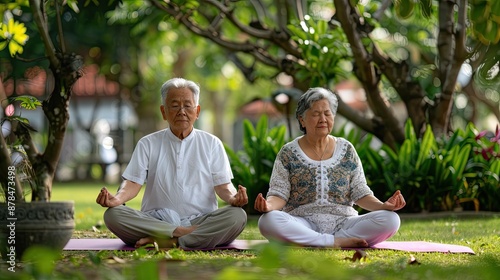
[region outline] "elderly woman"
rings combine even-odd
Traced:
[[[336,96],[329,90],[322,88],[311,88],[299,99],[296,115],[301,130],[304,134],[283,146],[276,158],[270,182],[270,187],[265,199],[261,193],[257,196],[254,207],[263,214],[259,220],[259,231],[268,239],[292,243],[304,246],[329,247],[367,247],[388,239],[398,231],[400,224],[399,216],[394,212],[404,207],[406,203],[400,191],[396,191],[386,202],[382,202],[374,196],[367,184],[361,162],[353,145],[344,138],[335,137],[331,135],[338,104]],[[352,206],[355,204],[370,212],[361,216]]]

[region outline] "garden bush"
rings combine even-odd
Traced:
[[[269,183],[274,161],[280,149],[285,143],[285,139],[286,127],[283,125],[269,128],[268,123],[268,119],[265,115],[260,118],[255,126],[255,128],[249,120],[243,120],[243,150],[236,151],[232,150],[229,146],[225,145],[225,149],[228,155],[233,173],[234,178],[232,183],[236,186],[240,184],[246,187],[249,200],[249,202],[245,207],[246,214],[258,214],[254,209],[254,204],[256,196],[261,193],[265,196],[269,188]]]
[[[359,129],[348,129],[345,125],[331,132],[334,136],[346,138],[354,145],[361,159],[368,183],[377,197],[382,200],[389,197],[395,190],[402,190],[408,205],[401,212],[415,213],[437,211],[450,211],[458,208],[467,210],[500,211],[500,205],[496,202],[500,200],[500,130],[479,132],[471,122],[464,130],[458,129],[447,136],[436,138],[429,125],[421,139],[417,138],[410,120],[405,124],[405,141],[394,149],[384,144],[374,145],[374,135],[364,134]],[[248,214],[257,214],[253,209],[254,200],[258,193],[267,194],[273,165],[277,154],[286,141],[286,127],[283,125],[269,128],[268,119],[264,115],[254,127],[250,121],[244,120],[243,150],[235,151],[226,146],[234,176],[233,183],[243,185],[247,188],[249,202],[245,209]]]
[[[355,144],[363,164],[368,183],[377,196],[382,198],[388,197],[396,190],[401,190],[407,201],[407,206],[401,211],[405,212],[446,211],[462,208],[468,210],[500,211],[500,207],[495,203],[500,197],[500,155],[499,151],[500,135],[498,127],[494,133],[485,131],[479,133],[473,124],[469,124],[465,130],[458,129],[449,136],[435,138],[429,125],[422,139],[417,139],[410,120],[405,127],[406,140],[394,150],[383,144],[381,148],[375,149],[366,144],[371,142],[373,136],[369,135],[358,141],[364,144]]]

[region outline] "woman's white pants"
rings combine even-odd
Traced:
[[[305,246],[328,247],[333,247],[335,237],[345,238],[354,237],[366,240],[370,246],[381,242],[393,236],[398,230],[400,226],[400,218],[395,212],[383,210],[378,210],[361,215],[348,217],[342,226],[340,230],[333,234],[323,233],[318,232],[316,226],[305,219],[301,217],[294,216],[282,211],[273,211],[263,214],[259,219],[258,226],[261,234],[269,240],[274,240],[293,243]]]

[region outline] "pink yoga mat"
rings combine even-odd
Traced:
[[[475,254],[475,252],[470,248],[466,246],[449,244],[436,243],[432,242],[418,241],[385,241],[372,246],[373,249],[386,249],[406,251],[413,252],[431,252],[454,253],[464,253]]]
[[[473,250],[467,246],[448,244],[420,241],[385,241],[366,249],[384,249],[405,251],[412,252],[431,252],[454,253],[463,253],[476,254]],[[119,239],[71,239],[63,250],[135,250],[135,248],[124,243]],[[229,249],[242,250],[248,250],[253,248],[258,245],[267,243],[267,240],[234,240],[230,245],[214,248],[217,250]],[[356,248],[342,248],[347,250]],[[206,250],[214,250],[212,249],[203,249]]]
[[[71,239],[65,246],[64,250],[117,250],[135,250],[134,246],[129,246],[119,239],[115,238],[111,239]],[[256,245],[266,243],[269,241],[265,240],[234,240],[231,244],[224,246],[220,246],[214,249],[222,250],[224,249],[228,249],[245,250],[250,249]],[[203,250],[212,250],[210,249],[200,249]],[[192,249],[183,249],[186,250],[194,250]]]

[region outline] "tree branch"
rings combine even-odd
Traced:
[[[471,78],[471,82],[470,82],[465,86],[463,88],[463,92],[472,99],[476,99],[481,101],[481,102],[485,104],[485,105],[496,117],[498,122],[500,122],[500,110],[499,105],[497,102],[493,102],[480,93],[476,88],[473,81],[475,75],[474,74]]]
[[[61,52],[64,53],[66,52],[66,48],[64,42],[64,34],[62,28],[61,15],[60,6],[58,1],[54,1],[54,3],[56,11],[56,18],[58,29],[58,36],[59,36]]]
[[[383,16],[386,9],[390,7],[393,1],[394,0],[384,0],[382,3],[382,4],[378,10],[373,14],[373,18],[378,21],[380,21]]]
[[[369,38],[368,36],[362,37],[360,32],[358,32],[359,16],[352,7],[349,0],[334,0],[336,11],[336,15],[342,26],[352,50],[356,69],[355,73],[366,91],[368,102],[375,115],[381,118],[387,123],[383,129],[389,133],[383,133],[382,141],[395,148],[395,142],[402,142],[404,138],[403,128],[395,116],[394,113],[382,97],[378,85],[380,81],[380,75],[375,68],[372,59],[362,42],[362,38]],[[378,133],[375,131],[367,131],[373,133]]]
[[[166,3],[155,0],[150,0],[152,4],[175,18],[195,34],[211,40],[220,46],[234,52],[241,52],[253,54],[260,62],[276,68],[278,59],[269,54],[265,46],[258,45],[248,40],[237,42],[227,40],[222,38],[222,34],[213,26],[210,28],[204,28],[192,21],[191,17],[192,11],[182,12],[180,8],[173,3]],[[260,28],[254,28],[249,25],[244,25],[237,19],[229,8],[217,1],[209,0],[203,0],[208,4],[212,5],[233,25],[248,37],[257,39],[261,41],[268,41],[277,45],[290,54],[300,58],[301,54],[296,48],[295,43],[291,40],[289,35],[283,30],[287,29],[272,30]],[[208,19],[208,16],[203,13],[203,11],[197,11],[202,14]]]
[[[374,48],[373,54],[374,62],[378,65],[380,70],[393,86],[396,90],[404,103],[408,113],[408,116],[412,121],[416,135],[420,135],[424,130],[427,122],[425,114],[425,109],[426,103],[424,99],[425,97],[425,93],[418,82],[414,82],[410,74],[410,70],[409,66],[405,61],[398,63],[387,57],[380,52],[378,48]]]
[[[43,6],[43,2],[39,0],[29,0],[30,7],[34,17],[34,21],[38,29],[38,32],[42,39],[42,41],[45,47],[45,51],[51,64],[58,69],[60,62],[57,58],[55,53],[55,49],[51,39],[48,33],[48,29],[46,23],[45,15],[41,12],[44,10]]]

